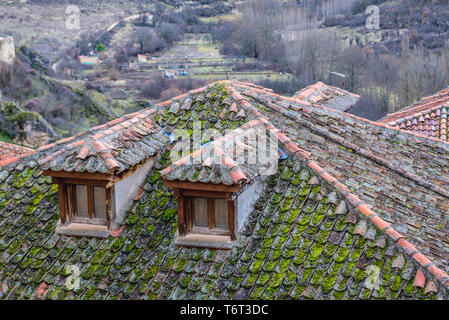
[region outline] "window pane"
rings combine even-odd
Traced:
[[[194,198],[193,201],[193,222],[194,226],[204,227],[208,227],[207,203],[207,198]]]
[[[106,192],[105,188],[95,187],[94,188],[94,202],[95,214],[95,218],[106,219]]]
[[[228,220],[228,208],[227,201],[223,199],[215,199],[215,224],[216,228],[227,229],[229,229]]]
[[[83,185],[76,185],[76,203],[77,215],[83,217],[88,217],[88,203],[87,186]]]

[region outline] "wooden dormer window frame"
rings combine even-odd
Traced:
[[[237,227],[235,193],[241,190],[239,186],[216,185],[212,184],[175,181],[171,181],[165,180],[165,185],[172,188],[178,200],[178,234],[182,237],[192,234],[214,236],[229,236],[231,241],[236,240],[236,231]],[[217,206],[221,206],[225,209],[227,214],[225,219],[223,219],[223,214]],[[199,212],[202,217],[199,219],[195,217]],[[203,208],[198,209],[199,205]],[[226,228],[222,226],[226,224]],[[200,222],[194,220],[201,220]]]
[[[58,185],[58,192],[61,223],[68,226],[71,223],[76,223],[90,225],[102,225],[110,229],[113,216],[113,196],[114,176],[106,174],[74,173],[62,172],[44,171],[44,175],[52,176],[52,183]],[[83,188],[87,193],[83,196],[78,194]],[[83,207],[80,211],[79,205]],[[96,196],[96,192],[101,193]],[[104,189],[104,195],[101,194]],[[80,201],[81,197],[85,198]],[[100,209],[103,213],[98,212]]]
[[[109,226],[111,213],[110,211],[111,193],[111,188],[106,188],[107,182],[90,180],[76,182],[68,180],[62,180],[59,184],[63,188],[65,205],[61,217],[65,216],[64,221],[71,222],[89,224],[104,225]],[[85,189],[87,197],[82,197],[79,193],[81,188]],[[79,202],[86,202],[80,204],[86,207],[83,213],[78,207]],[[104,189],[104,196],[96,197],[96,192],[98,189],[101,193]],[[97,206],[105,208],[103,210],[97,210]],[[88,201],[80,201],[80,198],[83,198]],[[105,211],[101,213],[97,211]]]

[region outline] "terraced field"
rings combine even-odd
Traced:
[[[141,83],[148,79],[153,73],[158,72],[167,77],[199,79],[209,80],[211,82],[222,79],[249,81],[256,82],[265,78],[277,79],[292,76],[287,74],[280,74],[270,69],[257,71],[235,71],[235,66],[239,63],[243,62],[243,59],[229,58],[220,54],[219,49],[219,44],[213,43],[209,34],[186,34],[183,40],[178,42],[170,49],[153,56],[149,56],[145,62],[138,62],[136,58],[130,63],[128,67],[121,71],[119,80],[114,81],[107,77],[96,80],[94,84],[102,87],[105,92],[115,99],[127,99],[131,97],[135,97],[139,92]],[[115,34],[111,42],[117,44],[124,43],[124,39],[129,35],[133,28],[133,24],[129,23]],[[245,62],[254,62],[256,59],[246,59]]]

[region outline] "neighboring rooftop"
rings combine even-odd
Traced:
[[[385,123],[391,126],[419,134],[426,137],[439,139],[447,142],[449,138],[448,131],[448,120],[447,120],[449,108],[449,89],[444,89],[433,95],[421,99],[415,103],[397,112],[389,114],[378,122]]]
[[[300,100],[300,101],[307,102],[311,104],[325,107],[329,107],[337,110],[345,112],[352,108],[359,100],[360,96],[337,87],[327,85],[322,82],[318,82],[315,84],[307,87],[295,93],[294,97]]]
[[[0,297],[6,299],[261,299],[449,299],[448,248],[446,216],[449,196],[445,188],[448,181],[448,145],[355,117],[327,107],[308,105],[298,99],[279,96],[271,91],[247,83],[225,81],[218,82],[157,105],[149,116],[154,131],[144,137],[151,137],[161,131],[174,142],[160,145],[157,163],[142,185],[120,229],[106,239],[61,236],[54,232],[58,217],[57,188],[37,164],[54,152],[70,156],[66,147],[83,139],[89,145],[99,130],[110,130],[108,125],[47,148],[0,169]],[[164,185],[162,175],[174,174],[174,180],[180,177],[176,171],[186,163],[170,163],[170,150],[177,144],[177,129],[193,130],[193,121],[200,121],[202,130],[211,129],[238,135],[239,129],[263,125],[276,133],[286,156],[279,158],[277,172],[267,178],[267,184],[231,250],[180,247],[175,244],[177,225],[177,201],[172,191]],[[74,266],[80,269],[80,290],[69,289],[64,285]],[[378,281],[371,286],[366,281],[374,269],[379,272]],[[117,155],[115,159],[124,168],[135,163]],[[247,178],[252,176],[243,165],[241,170]],[[195,146],[193,153],[205,148],[209,145]],[[94,159],[102,159],[101,153],[92,155]],[[80,154],[77,148],[72,155]]]
[[[35,152],[35,150],[30,148],[17,145],[0,141],[0,167],[2,166],[16,161],[20,158],[28,155]]]

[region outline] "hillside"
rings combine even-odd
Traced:
[[[63,137],[70,136],[133,110],[132,104],[126,104],[112,101],[96,91],[87,89],[85,83],[81,81],[72,81],[58,80],[46,60],[36,52],[26,47],[22,47],[16,50],[16,60],[13,67],[13,73],[10,81],[2,83],[0,88],[3,94],[2,101],[0,101],[0,118],[1,122],[0,131],[4,139],[11,140],[31,146],[38,146]]]
[[[361,0],[272,1],[268,0],[224,1],[207,0],[195,1],[103,1],[92,4],[88,0],[66,1],[29,0],[18,3],[9,0],[0,4],[2,23],[1,32],[14,36],[17,49],[16,84],[1,89],[5,100],[16,104],[20,116],[39,123],[51,138],[71,135],[146,104],[150,101],[156,103],[220,79],[250,81],[271,88],[277,93],[288,95],[319,81],[348,90],[361,96],[361,100],[350,112],[356,115],[376,120],[444,87],[449,83],[449,57],[447,49],[449,5],[444,1],[409,0],[405,1]],[[23,135],[25,124],[12,124],[13,118],[4,107],[1,116],[4,121],[0,134],[3,139],[27,142]],[[80,11],[80,29],[68,31],[64,26],[67,5],[76,5]],[[368,5],[378,5],[380,29],[367,29],[365,25],[370,14],[365,13]],[[79,62],[79,55],[98,60],[98,64],[84,64]]]

